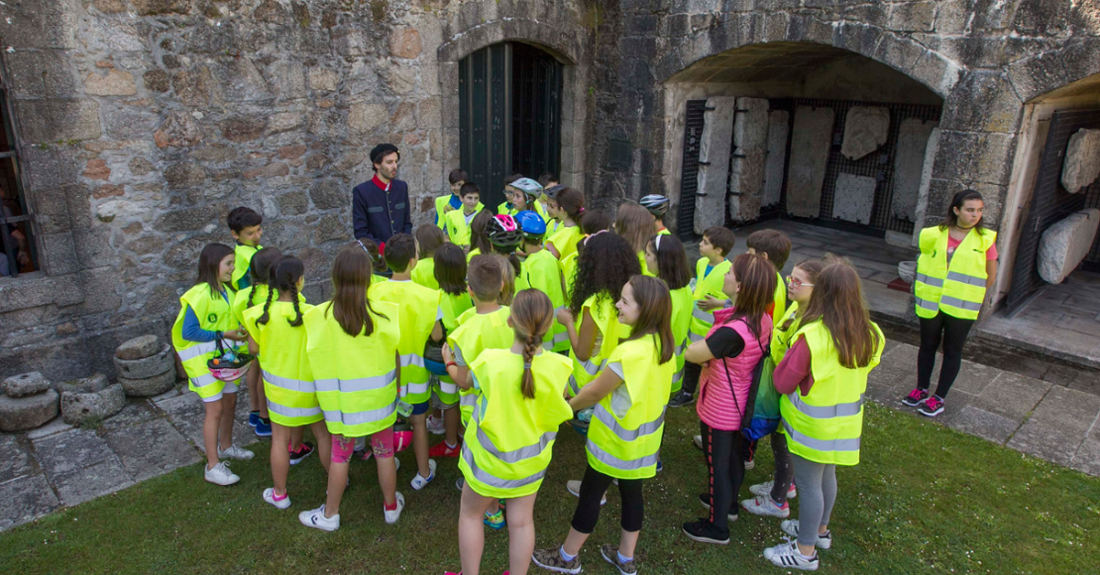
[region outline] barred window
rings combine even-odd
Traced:
[[[18,148],[11,122],[11,112],[5,75],[0,72],[0,122],[2,126],[0,133],[0,251],[0,277],[9,276],[14,277],[21,273],[28,273],[39,269],[37,252],[32,235],[32,215],[21,184]]]

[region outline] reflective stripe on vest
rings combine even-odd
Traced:
[[[937,287],[942,288],[944,284],[944,279],[931,277],[921,273],[916,273],[916,281],[922,282],[927,284],[933,287]]]
[[[442,377],[438,378],[439,388],[440,392],[446,394],[452,395],[458,392],[458,387],[455,383],[446,381]]]
[[[919,298],[915,298],[917,306],[923,309],[929,310],[935,313],[939,308],[939,303]]]
[[[632,430],[622,427],[612,414],[608,412],[602,404],[596,404],[593,413],[593,417],[597,419],[622,440],[629,442],[636,440],[641,437],[659,431],[664,421],[665,412],[667,408],[663,409],[659,417],[653,421],[642,424],[636,429]]]
[[[460,393],[460,405],[464,408],[472,408],[476,407],[477,395],[471,390],[466,393]]]
[[[525,459],[539,456],[556,438],[556,431],[549,431],[543,434],[536,443],[510,451],[500,451],[479,425],[477,431],[478,442],[482,449],[498,459],[507,463],[517,463]],[[480,422],[479,416],[476,411],[473,417],[474,421]]]
[[[984,287],[986,284],[986,278],[983,278],[971,275],[964,274],[956,271],[948,271],[947,276],[947,280],[955,281],[969,285]],[[940,285],[943,286],[943,280],[940,280]]]
[[[313,393],[315,390],[315,383],[312,381],[303,381],[279,376],[272,374],[266,370],[262,370],[262,377],[264,381],[270,384],[287,390],[304,393]]]
[[[713,324],[714,321],[714,317],[713,313],[702,310],[694,306],[692,314],[693,318],[699,320],[708,324]]]
[[[204,387],[218,381],[212,374],[206,372],[206,374],[196,377],[189,378],[191,383],[196,387]]]
[[[400,355],[400,363],[401,367],[415,366],[416,367],[425,368],[425,363],[424,359],[421,355],[413,353],[405,354]]]
[[[829,406],[816,406],[805,403],[802,399],[798,390],[787,395],[792,404],[799,412],[816,419],[824,419],[857,415],[861,412],[864,402],[865,394],[861,395],[859,400],[855,402],[838,404]]]
[[[346,380],[333,378],[331,379],[318,379],[313,382],[317,392],[332,392],[334,391],[348,393],[381,389],[393,383],[396,379],[396,375],[393,371],[383,375],[363,378],[350,379]]]
[[[589,439],[586,445],[588,452],[596,459],[612,468],[625,471],[643,469],[643,468],[656,465],[659,458],[659,453],[655,453],[636,459],[627,461],[618,458],[608,453],[601,448]]]
[[[347,426],[351,426],[367,424],[384,420],[392,415],[396,412],[396,403],[382,408],[357,412],[327,411],[323,411],[326,422],[337,423],[341,423]]]
[[[570,389],[574,395],[578,394],[580,390],[578,383],[574,375],[570,375],[568,380],[568,384]]]
[[[182,350],[177,353],[182,363],[208,353],[216,351],[217,347],[216,341],[198,343],[188,348]],[[229,341],[223,339],[223,345],[228,345]]]
[[[426,382],[424,383],[420,383],[410,384],[403,386],[400,392],[400,397],[405,397],[409,395],[426,394],[430,389],[430,384]]]
[[[321,414],[322,412],[319,406],[307,408],[293,408],[284,406],[270,400],[267,403],[268,410],[282,416],[290,418],[298,418],[315,416]]]
[[[464,443],[462,451],[463,458],[476,479],[480,482],[495,488],[504,489],[512,489],[522,487],[541,480],[545,476],[546,468],[533,475],[521,479],[513,480],[504,480],[491,475],[481,469],[477,466],[472,453],[468,446]]]
[[[965,301],[954,297],[943,295],[940,299],[940,304],[976,312],[980,311],[981,306],[981,302],[975,302]]]
[[[821,440],[806,435],[792,428],[785,419],[783,422],[785,430],[791,439],[814,450],[821,451],[859,451],[861,439],[859,437],[846,439]]]
[[[607,360],[605,357],[598,366],[593,363],[589,360],[583,361],[581,364],[587,374],[595,376],[606,366]]]

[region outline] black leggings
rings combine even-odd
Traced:
[[[683,379],[682,382],[682,391],[693,395],[698,387],[701,374],[701,365],[690,362],[685,362]]]
[[[961,366],[962,352],[968,333],[976,320],[955,318],[940,311],[935,317],[928,319],[920,318],[920,345],[918,357],[918,388],[922,390],[929,389],[937,351],[942,341],[944,357],[935,394],[941,399],[945,398],[956,378]]]
[[[742,453],[743,437],[740,431],[727,431],[714,429],[700,421],[704,453],[709,475],[710,515],[709,519],[719,530],[728,530],[727,515],[738,511],[736,498],[744,477],[744,461]]]
[[[576,531],[585,534],[591,534],[595,528],[601,509],[600,501],[610,485],[613,478],[598,471],[588,465],[581,484],[578,504],[573,517],[571,525]],[[641,531],[644,515],[644,505],[642,487],[643,479],[619,479],[618,484],[622,505],[621,516],[621,526],[624,531],[631,532]]]

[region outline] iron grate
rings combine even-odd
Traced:
[[[700,148],[700,140],[704,125],[704,119],[706,104],[706,100],[689,100],[686,102],[685,127],[683,146],[680,200],[677,223],[677,233],[682,240],[689,241],[694,239],[694,226],[695,200],[698,189],[698,172]]]

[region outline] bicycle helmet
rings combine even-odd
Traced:
[[[556,201],[556,197],[558,193],[562,190],[566,189],[567,186],[560,184],[545,189],[543,193],[548,198]]]
[[[546,232],[546,225],[543,219],[537,212],[529,210],[524,210],[516,214],[515,219],[522,232],[524,237],[531,238],[535,238],[544,236]]]
[[[669,204],[669,199],[663,195],[657,194],[649,194],[640,199],[640,205],[648,210],[653,215],[657,217],[663,216],[667,211]]]
[[[536,198],[543,193],[543,187],[536,181],[532,179],[524,177],[516,180],[509,184],[512,187],[522,191],[528,198]]]
[[[505,248],[511,248],[520,244],[522,240],[522,232],[513,216],[506,214],[498,214],[491,219],[486,227],[486,234],[491,244],[496,247]]]

